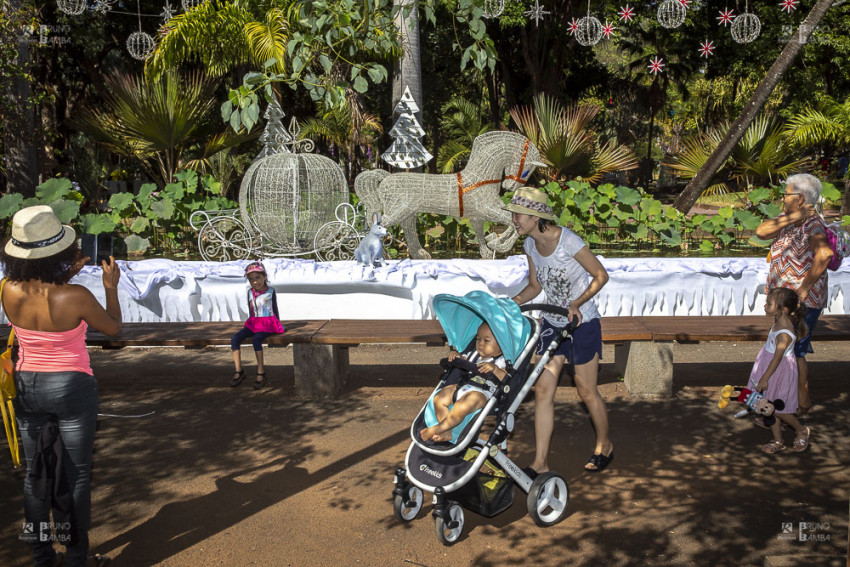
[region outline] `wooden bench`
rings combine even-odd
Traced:
[[[665,396],[672,393],[673,375],[673,342],[694,343],[705,341],[765,341],[769,327],[769,318],[762,316],[705,316],[641,317],[607,317],[602,319],[603,342],[615,345],[615,367],[622,376],[630,393],[637,396]],[[267,343],[271,346],[293,345],[295,386],[298,395],[319,398],[337,395],[344,383],[349,371],[349,348],[356,345],[381,343],[400,344],[423,343],[430,346],[446,345],[446,338],[438,320],[340,320],[283,321],[287,331],[284,335],[268,337]],[[229,345],[231,336],[242,327],[242,322],[164,322],[160,323],[125,323],[118,337],[111,337],[89,330],[87,337],[87,345],[111,349],[133,346],[178,346],[196,348],[212,345]],[[815,341],[850,341],[850,315],[824,315],[819,319]],[[0,337],[5,339],[9,327],[3,327]]]

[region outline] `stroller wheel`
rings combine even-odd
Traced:
[[[569,498],[569,490],[566,480],[558,474],[550,471],[539,475],[533,482],[527,495],[527,508],[529,514],[537,525],[543,527],[554,525],[562,520],[566,514]]]
[[[456,503],[451,503],[449,507],[446,519],[438,516],[435,517],[435,527],[438,540],[444,545],[448,546],[452,545],[458,541],[462,533],[464,521],[464,513],[462,507]]]
[[[410,521],[414,519],[421,509],[423,502],[423,491],[415,486],[411,485],[406,488],[404,496],[400,495],[395,495],[393,504],[394,516],[400,521]]]

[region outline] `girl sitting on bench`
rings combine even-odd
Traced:
[[[235,372],[230,384],[231,388],[240,385],[245,378],[245,373],[241,363],[240,344],[247,338],[252,337],[252,342],[257,362],[257,375],[253,388],[259,389],[266,385],[266,380],[262,345],[266,338],[275,334],[283,334],[285,330],[279,319],[274,288],[269,286],[266,272],[262,263],[257,261],[246,266],[245,275],[250,285],[248,292],[249,317],[241,330],[232,337],[231,346],[235,368]]]

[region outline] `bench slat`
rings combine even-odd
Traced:
[[[352,345],[370,343],[411,343],[416,342],[439,346],[446,344],[447,340],[440,324],[437,320],[357,320],[335,319],[327,322],[311,339],[312,344],[341,344]]]

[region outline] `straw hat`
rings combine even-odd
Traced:
[[[547,196],[542,190],[530,187],[522,187],[517,189],[512,198],[510,204],[503,206],[502,209],[512,212],[530,215],[557,222],[558,218],[554,213],[552,208],[547,204]]]
[[[58,253],[72,245],[76,239],[76,234],[73,228],[62,224],[49,206],[41,205],[24,208],[17,212],[12,219],[12,226],[11,237],[5,248],[6,253],[10,256],[23,259],[36,259],[45,258]]]

